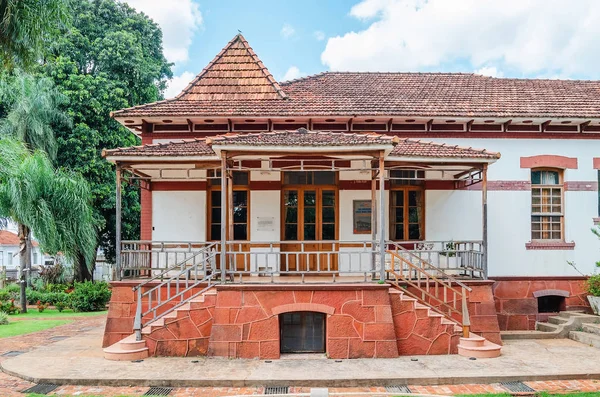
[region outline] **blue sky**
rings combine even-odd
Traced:
[[[496,77],[600,79],[600,23],[600,1],[592,0],[356,0],[278,0],[243,1],[239,0],[122,0],[152,17],[163,28],[165,55],[175,63],[174,72],[175,76],[166,93],[167,98],[176,95],[216,54],[240,30],[277,80],[294,78],[327,70],[356,71],[471,72]]]

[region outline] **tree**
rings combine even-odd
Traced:
[[[101,149],[136,145],[140,141],[130,132],[109,117],[110,112],[122,108],[159,100],[168,78],[172,78],[171,67],[163,55],[161,30],[152,20],[123,3],[112,0],[70,0],[69,5],[72,23],[69,29],[65,28],[49,46],[49,53],[40,71],[53,80],[59,90],[70,99],[66,108],[73,121],[73,128],[59,127],[55,129],[58,146],[57,164],[81,172],[90,185],[93,199],[94,215],[100,226],[100,245],[104,250],[108,260],[114,260],[115,246],[115,168],[101,157]],[[139,237],[139,195],[137,189],[125,185],[123,192],[123,212],[122,233],[124,239],[135,239]]]
[[[24,142],[30,150],[44,150],[53,161],[56,157],[57,147],[53,126],[63,126],[67,128],[71,128],[71,122],[69,118],[59,107],[67,102],[67,97],[57,91],[51,79],[45,78],[39,78],[20,73],[14,78],[0,82],[0,99],[8,110],[6,118],[0,121],[0,135],[5,134]]]
[[[39,150],[32,152],[21,142],[6,138],[0,140],[0,214],[0,218],[10,218],[18,224],[18,233],[20,241],[21,297],[21,311],[26,313],[25,279],[30,257],[30,232],[34,230],[41,247],[48,253],[53,254],[60,252],[77,267],[93,268],[97,246],[96,237],[96,228],[91,207],[89,186],[80,175],[55,169],[45,152]]]
[[[65,0],[0,0],[0,61],[5,68],[22,67],[30,67],[38,60],[45,46],[44,45],[51,36],[57,32],[59,27],[68,21],[67,5]]]

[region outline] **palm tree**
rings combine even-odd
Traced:
[[[6,68],[11,68],[15,66],[28,67],[33,65],[39,58],[45,43],[49,36],[56,33],[59,27],[68,22],[68,13],[66,0],[0,0],[0,62]]]
[[[77,267],[86,267],[92,270],[94,265],[97,233],[91,206],[91,194],[88,184],[80,175],[68,173],[54,169],[47,155],[39,150],[31,153],[24,144],[11,139],[0,139],[0,218],[9,218],[18,223],[18,232],[20,240],[20,253],[21,311],[26,312],[25,280],[30,258],[30,250],[31,230],[35,230],[36,236],[45,251],[54,254],[60,252]]]
[[[0,135],[9,135],[25,143],[31,151],[39,149],[45,151],[53,161],[56,157],[57,147],[55,135],[52,127],[60,125],[69,127],[72,121],[65,113],[60,110],[60,106],[67,102],[67,98],[56,89],[52,81],[48,78],[38,78],[25,74],[18,74],[15,78],[0,83],[0,98],[8,112],[6,118],[0,121]]]

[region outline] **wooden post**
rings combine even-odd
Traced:
[[[488,182],[487,178],[487,174],[488,164],[483,164],[482,173],[482,237],[483,261],[482,265],[483,269],[483,275],[484,279],[488,279],[488,219],[487,198]]]
[[[121,234],[122,212],[122,196],[121,192],[122,176],[122,171],[121,166],[117,163],[116,170],[116,201],[115,205],[116,215],[116,233],[115,231],[116,239],[115,253],[116,273],[116,278],[121,281],[123,277],[122,263],[121,258],[121,244],[122,238]]]
[[[227,168],[226,153],[224,150],[221,154],[221,222],[220,226],[221,232],[221,256],[220,260],[221,274],[221,282],[225,284],[226,276],[226,251],[227,229],[227,204],[226,206],[227,198]]]
[[[376,254],[377,236],[377,197],[376,192],[377,180],[377,176],[376,171],[372,170],[371,173],[371,223],[372,245],[372,265],[371,267],[373,271],[372,277],[374,280],[376,273],[376,260],[377,252]]]
[[[380,257],[380,279],[381,281],[385,280],[385,256],[386,252],[385,239],[385,179],[384,156],[384,152],[381,150],[379,160],[379,191],[380,195],[379,202],[379,221],[378,225],[379,229]]]

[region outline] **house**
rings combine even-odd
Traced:
[[[496,78],[457,73],[353,73],[329,72],[281,83],[275,80],[241,34],[236,36],[176,98],[116,111],[110,115],[142,139],[142,146],[104,150],[106,159],[117,166],[117,272],[104,339],[105,358],[128,359],[149,355],[180,356],[206,355],[251,358],[277,358],[289,352],[325,352],[331,358],[386,357],[413,354],[460,354],[482,357],[500,355],[502,330],[530,330],[557,310],[588,308],[582,274],[592,273],[598,246],[590,227],[599,222],[600,82]],[[141,240],[120,240],[120,196],[123,182],[141,188]]]
[[[0,269],[6,269],[7,278],[16,279],[18,270],[20,265],[19,250],[20,241],[18,235],[12,231],[8,230],[0,230]],[[37,270],[40,266],[44,264],[45,257],[41,252],[38,242],[32,239],[31,262],[32,268]]]

